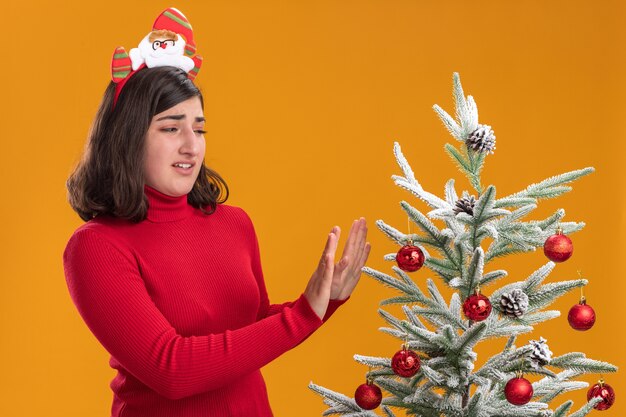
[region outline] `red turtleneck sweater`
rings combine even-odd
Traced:
[[[302,293],[296,301],[270,305],[261,268],[258,243],[252,222],[242,208],[220,204],[212,215],[205,215],[187,203],[187,196],[171,197],[145,185],[149,206],[147,220],[137,223],[109,217],[97,217],[78,228],[70,238],[63,256],[66,280],[72,299],[90,330],[110,354],[110,366],[118,371],[110,386],[113,392],[112,417],[153,417],[272,416],[260,368],[307,338],[346,300],[332,300],[323,320],[318,317]]]

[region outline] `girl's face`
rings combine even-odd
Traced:
[[[175,196],[185,195],[191,191],[202,165],[205,153],[204,125],[205,121],[199,97],[193,97],[154,116],[148,130],[145,144],[144,177],[147,185],[166,195]]]

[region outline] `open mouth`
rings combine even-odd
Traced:
[[[186,175],[191,175],[194,171],[194,169],[195,163],[189,163],[179,162],[172,165],[178,173]]]

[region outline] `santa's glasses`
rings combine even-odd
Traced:
[[[159,48],[165,49],[168,47],[173,47],[175,44],[175,40],[167,39],[169,40],[157,40],[152,43],[152,46],[153,50],[157,50]]]

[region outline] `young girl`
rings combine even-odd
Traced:
[[[94,121],[83,158],[67,182],[70,205],[85,222],[70,237],[62,259],[70,295],[84,321],[111,356],[109,365],[118,371],[110,386],[113,391],[112,417],[147,417],[272,416],[260,368],[299,344],[324,323],[354,290],[370,250],[364,218],[354,221],[340,261],[334,263],[340,228],[335,226],[329,234],[319,263],[297,301],[271,305],[266,292],[255,229],[244,209],[224,204],[229,191],[222,177],[202,163],[205,155],[203,97],[191,79],[198,71],[199,59],[192,70],[178,54],[174,60],[146,57],[143,51],[131,50],[128,56],[117,49],[115,58],[132,59],[132,70],[114,61],[114,74]],[[191,26],[177,9],[168,9],[158,17],[151,33],[141,42],[160,54],[177,45],[192,46]]]

